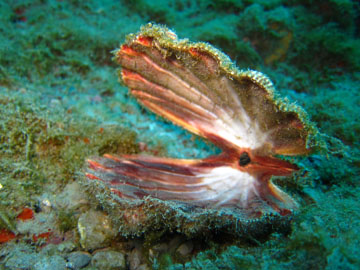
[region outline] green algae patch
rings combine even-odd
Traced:
[[[115,154],[134,153],[139,152],[135,133],[125,128],[107,126],[101,127],[90,120],[86,121],[74,120],[71,114],[62,109],[51,114],[46,107],[40,105],[34,100],[24,98],[17,93],[7,92],[7,95],[0,95],[0,172],[1,178],[0,201],[0,226],[14,230],[13,222],[19,211],[26,206],[35,207],[38,203],[38,197],[46,191],[60,189],[70,182],[77,180],[82,169],[85,158],[94,154],[102,154],[105,150]],[[59,211],[60,230],[66,231],[74,227],[69,220],[71,213]]]
[[[75,211],[68,210],[60,210],[58,213],[58,214],[57,218],[59,222],[58,226],[60,231],[62,232],[66,232],[72,230],[76,228],[78,219],[74,218],[75,214],[76,215]]]

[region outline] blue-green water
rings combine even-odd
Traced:
[[[359,192],[360,76],[359,5],[357,1],[336,0],[318,1],[255,1],[117,1],[113,0],[99,1],[0,1],[0,224],[0,228],[17,234],[17,239],[0,244],[0,269],[46,269],[45,264],[34,266],[36,261],[49,260],[49,265],[57,261],[59,269],[66,263],[68,254],[76,250],[87,251],[93,258],[97,249],[108,248],[121,252],[131,258],[130,254],[135,248],[142,251],[141,263],[155,269],[196,269],[360,269],[359,252]],[[121,154],[145,152],[152,155],[191,158],[205,157],[218,151],[215,147],[143,109],[118,81],[116,70],[118,66],[112,59],[112,53],[124,40],[127,34],[137,32],[141,25],[149,22],[165,24],[183,38],[210,43],[228,55],[241,69],[251,68],[267,74],[274,83],[280,95],[303,107],[324,135],[323,151],[304,158],[301,163],[305,171],[285,186],[301,200],[301,206],[286,229],[262,239],[240,239],[219,241],[216,236],[222,232],[205,232],[206,240],[181,236],[177,247],[149,255],[157,244],[169,243],[179,235],[155,233],[129,241],[112,236],[101,246],[91,249],[79,245],[79,216],[92,210],[105,211],[98,201],[63,193],[73,183],[82,183],[85,158],[110,152]],[[29,207],[35,211],[35,218],[29,227],[16,218],[24,207]],[[191,252],[183,256],[176,253],[178,245],[190,241],[193,246]],[[53,234],[42,242],[34,241],[33,236],[49,231]],[[61,249],[54,247],[66,243],[72,243],[74,247]],[[96,263],[91,262],[85,269],[97,269]],[[132,263],[127,259],[128,269],[136,269]],[[75,192],[87,194],[82,187]],[[63,203],[72,200],[73,206]]]

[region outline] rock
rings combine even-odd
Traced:
[[[59,251],[61,253],[69,253],[74,250],[75,250],[76,246],[74,242],[72,241],[65,241],[57,245],[57,251]]]
[[[105,247],[107,243],[115,237],[117,233],[113,227],[110,219],[107,215],[102,212],[98,211],[91,210],[84,213],[79,217],[78,222],[78,231],[80,235],[80,243],[83,248],[87,250],[93,250]]]
[[[166,243],[162,243],[154,245],[152,249],[157,252],[161,253],[167,251],[168,249],[168,244]]]
[[[89,203],[88,199],[86,195],[78,182],[74,182],[67,184],[62,192],[57,196],[56,200],[56,204],[59,209],[63,209],[74,210],[79,209],[83,207],[88,205]]]
[[[5,269],[29,269],[42,257],[38,254],[34,253],[29,253],[14,251],[10,252],[10,256],[5,259]]]
[[[149,266],[145,264],[141,264],[136,270],[150,270]]]
[[[130,270],[137,270],[141,263],[142,259],[142,255],[141,251],[137,248],[134,248],[130,254],[129,256],[129,260]]]
[[[67,254],[76,249],[76,245],[74,242],[70,241],[65,241],[58,244],[51,244],[53,243],[48,244],[42,248],[41,253],[46,254]]]
[[[49,270],[47,269],[56,270],[65,270],[66,268],[66,263],[64,259],[61,256],[57,255],[53,255],[55,256],[48,257],[44,257],[37,262],[33,267],[34,270]]]
[[[174,236],[169,243],[169,247],[168,251],[172,252],[175,251],[184,240],[184,238],[179,235],[175,236]]]
[[[124,270],[126,269],[125,256],[120,252],[109,250],[104,250],[96,252],[92,259],[91,264],[93,266],[97,269],[108,270]]]
[[[157,244],[153,246],[153,247],[149,249],[149,256],[150,258],[154,258],[159,256],[159,254],[161,254],[167,251],[168,251],[168,244],[166,243],[159,243],[161,244]]]
[[[80,269],[86,266],[90,263],[91,259],[91,255],[90,254],[86,252],[77,251],[70,253],[67,257],[67,262],[68,260],[67,266],[68,268],[73,269],[75,270]]]
[[[176,252],[183,256],[185,256],[189,255],[192,251],[194,246],[192,242],[191,241],[187,241],[189,242],[186,242],[182,244],[177,248]]]

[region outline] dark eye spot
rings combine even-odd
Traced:
[[[244,166],[245,166],[251,162],[251,160],[247,152],[244,152],[240,155],[239,160],[239,165],[243,167]]]

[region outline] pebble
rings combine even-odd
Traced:
[[[169,246],[169,251],[172,252],[176,250],[183,241],[184,241],[182,237],[178,235],[178,236],[173,237],[169,243],[168,248]]]
[[[65,241],[57,245],[57,250],[61,253],[70,253],[70,252],[75,250],[76,246],[76,245],[73,241],[69,240],[70,241]]]
[[[141,264],[136,270],[150,270],[149,266],[145,264]]]
[[[68,184],[67,184],[62,192],[57,196],[56,201],[56,206],[61,209],[75,210],[83,208],[85,208],[89,203],[87,196],[78,182],[73,182]]]
[[[69,269],[73,269],[75,270],[80,269],[86,266],[90,263],[91,259],[91,255],[88,253],[86,252],[77,251],[70,253],[67,257],[67,262],[68,260],[67,266]]]
[[[129,260],[130,270],[137,270],[141,263],[142,254],[140,250],[138,248],[134,248],[130,254],[129,256]]]
[[[76,249],[76,246],[74,242],[70,241],[65,241],[59,244],[51,244],[51,243],[43,247],[41,251],[42,251],[43,254],[67,254]]]
[[[161,244],[157,244],[153,246],[153,247],[149,249],[149,254],[150,258],[154,258],[159,256],[161,254],[167,251],[168,251],[168,247],[167,243],[159,243]]]
[[[160,253],[164,252],[168,250],[168,244],[166,243],[159,243],[161,244],[157,244],[152,247],[153,250]]]
[[[101,251],[97,251],[94,255],[92,259],[91,264],[93,266],[97,268],[95,269],[110,270],[125,270],[126,268],[125,257],[123,253],[117,251],[109,250],[103,250]]]
[[[36,261],[38,261],[40,256],[39,255],[34,253],[30,253],[30,254],[22,252],[17,252],[19,253],[12,253],[10,257],[6,258],[5,269],[27,269],[34,265]]]
[[[94,250],[99,249],[105,247],[110,240],[114,239],[117,233],[113,227],[110,219],[107,215],[102,212],[98,211],[91,210],[84,213],[79,217],[78,222],[78,231],[80,235],[80,243],[83,248],[87,250]]]
[[[44,257],[37,262],[33,267],[34,270],[49,270],[47,269],[56,270],[65,270],[66,268],[66,263],[64,259],[61,256],[57,255],[53,255],[55,256],[48,257]]]
[[[192,251],[194,246],[192,242],[191,241],[187,241],[189,242],[186,242],[182,244],[177,248],[176,252],[183,256],[185,256],[189,255]]]

